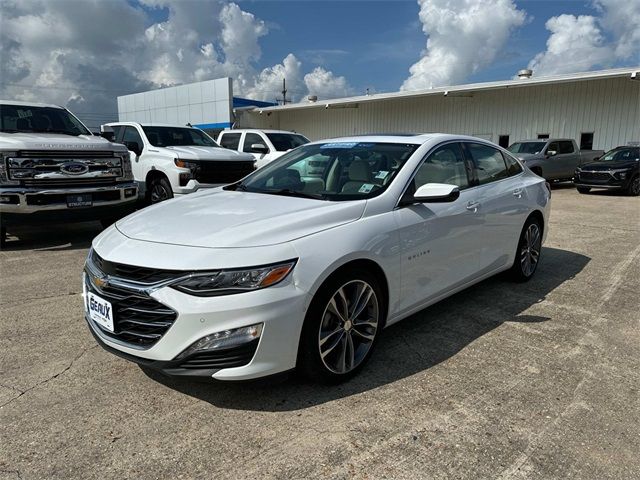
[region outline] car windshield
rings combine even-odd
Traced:
[[[0,131],[7,133],[17,133],[21,132],[32,133],[52,133],[76,136],[81,135],[92,135],[78,119],[65,109],[52,107],[23,106],[11,105],[0,105]]]
[[[516,142],[509,147],[508,150],[513,153],[517,153],[536,154],[542,151],[546,143],[544,142]]]
[[[640,147],[625,147],[614,149],[604,154],[598,161],[615,161],[636,160],[640,159]]]
[[[320,144],[304,145],[286,154],[250,175],[240,182],[224,187],[230,190],[240,190],[260,193],[303,197],[337,201],[362,199],[374,197],[385,190],[410,156],[415,152],[419,145],[413,144],[334,141]]]
[[[299,134],[277,133],[266,133],[266,135],[269,139],[273,145],[276,151],[286,151],[308,143],[310,141],[305,137]]]
[[[144,126],[143,126],[142,128],[151,145],[158,147],[177,146],[196,146],[219,147],[219,145],[205,133],[195,128],[181,127]]]

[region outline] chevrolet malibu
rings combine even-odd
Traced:
[[[393,136],[364,136],[315,142],[297,148],[236,183],[155,205],[122,219],[94,239],[84,270],[85,319],[96,340],[108,351],[166,375],[211,377],[220,380],[245,380],[296,369],[317,382],[342,382],[357,373],[371,356],[383,328],[499,272],[508,271],[516,281],[529,281],[538,267],[550,209],[550,187],[505,150],[478,138],[440,134]]]

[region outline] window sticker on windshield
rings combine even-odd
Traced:
[[[380,171],[376,174],[375,178],[378,179],[385,179],[389,173],[388,171]]]
[[[338,143],[331,143],[325,144],[320,146],[320,149],[335,148],[340,148],[347,149],[354,148],[357,144],[358,143],[350,142],[342,142]]]
[[[18,109],[17,112],[19,118],[25,118],[32,117],[33,115],[31,110],[24,110]]]
[[[363,193],[367,194],[368,193],[373,189],[374,185],[372,184],[363,184],[358,191],[359,193]]]

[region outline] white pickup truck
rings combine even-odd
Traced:
[[[255,158],[249,154],[230,151],[221,147],[203,131],[193,127],[169,125],[151,123],[143,124],[132,122],[116,122],[105,125],[113,129],[114,141],[124,144],[131,153],[133,174],[145,196],[147,203],[156,203],[180,195],[191,193],[200,189],[229,184],[239,180],[255,170]]]
[[[60,106],[48,104],[0,100],[0,245],[5,243],[7,227],[18,224],[38,224],[44,222],[100,220],[106,225],[133,211],[138,194],[138,187],[133,178],[128,150],[124,147],[92,134],[72,113]]]
[[[225,130],[220,133],[218,137],[218,142],[222,147],[241,152],[251,153],[257,161],[257,167],[259,168],[281,156],[288,151],[301,145],[309,143],[309,139],[300,134],[288,131],[274,130],[238,129],[232,130]]]

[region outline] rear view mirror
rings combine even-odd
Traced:
[[[269,150],[267,146],[261,143],[256,143],[251,145],[251,151],[254,153],[258,153],[265,154],[269,152]]]
[[[450,184],[429,183],[419,187],[413,196],[415,201],[421,203],[431,203],[454,202],[460,195],[460,191],[458,186]]]
[[[114,130],[111,126],[107,125],[101,125],[100,130],[100,136],[111,142],[113,142],[115,138],[115,134]]]

